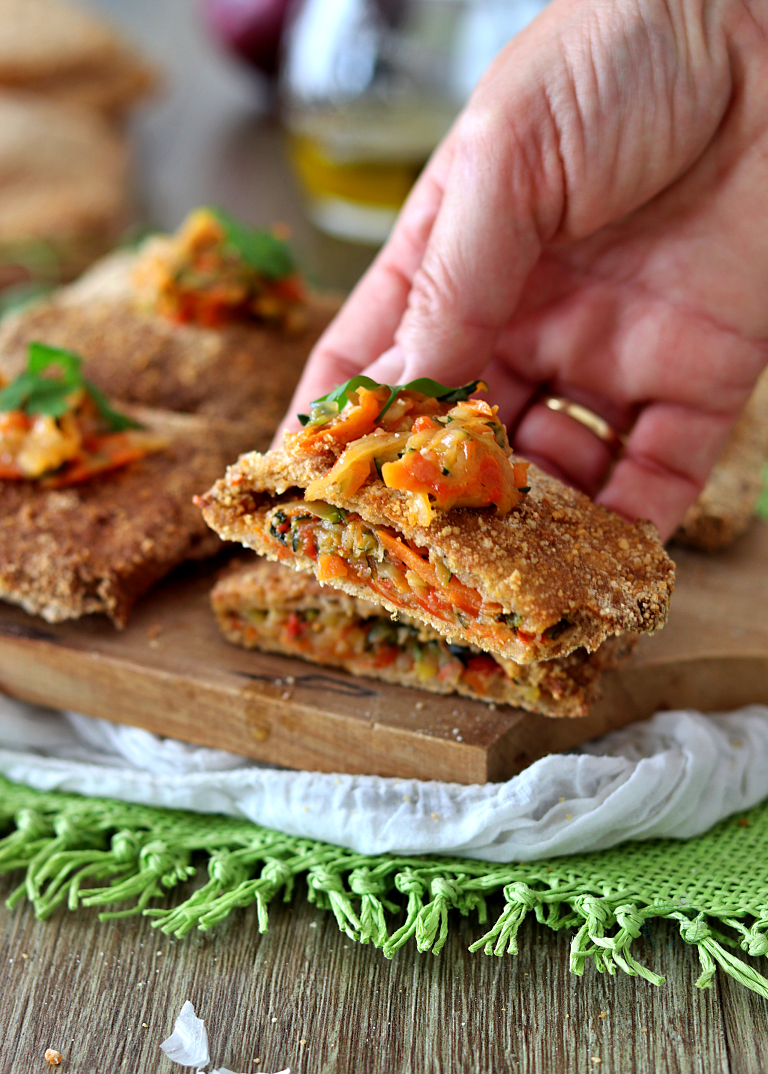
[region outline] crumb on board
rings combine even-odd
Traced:
[[[147,635],[150,640],[152,640],[158,637],[162,630],[162,626],[159,622],[154,622],[148,626],[147,631]]]
[[[52,1048],[47,1048],[44,1054],[44,1059],[52,1066],[57,1066],[61,1064],[63,1057],[60,1052]]]
[[[598,1066],[602,1062],[601,1058],[596,1056],[591,1056],[591,1061],[594,1065]]]
[[[606,1011],[601,1011],[598,1017],[603,1020],[607,1016],[608,1012]]]
[[[743,817],[738,820],[739,826],[744,827],[750,827],[750,821],[747,817]]]

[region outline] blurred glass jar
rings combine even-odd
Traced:
[[[289,24],[281,76],[285,119],[290,133],[292,158],[306,193],[311,220],[323,230],[343,239],[378,244],[385,239],[410,188],[436,145],[447,131],[481,75],[498,51],[543,8],[547,0],[303,0]]]

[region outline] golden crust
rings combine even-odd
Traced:
[[[260,557],[247,562],[231,564],[218,580],[211,593],[211,604],[221,631],[231,643],[345,668],[350,673],[445,694],[453,692],[480,700],[511,705],[554,717],[583,717],[600,694],[599,679],[602,671],[620,662],[633,650],[635,638],[610,638],[593,655],[580,648],[566,657],[524,665],[496,658],[506,675],[488,680],[489,693],[481,694],[464,680],[450,682],[433,675],[425,679],[399,661],[377,668],[365,656],[344,650],[343,645],[330,653],[326,646],[322,653],[292,641],[284,632],[280,637],[253,626],[252,613],[271,609],[285,612],[324,609],[339,619],[338,628],[342,631],[352,623],[389,618],[380,606],[321,586],[309,571],[297,572]],[[420,640],[447,644],[428,627],[420,632]],[[413,622],[405,616],[400,621]]]
[[[124,626],[132,604],[159,579],[184,560],[215,553],[219,542],[207,531],[192,500],[243,442],[243,430],[188,417],[135,410],[131,411],[149,427],[170,438],[169,449],[77,486],[59,490],[45,489],[30,481],[0,481],[0,597],[52,622],[98,612],[106,613],[117,626]]]
[[[763,487],[763,471],[768,455],[768,369],[762,375],[742,415],[736,424],[723,452],[699,497],[690,508],[674,536],[676,542],[710,552],[718,551],[727,547],[743,533],[753,516],[755,507]]]
[[[376,480],[346,499],[331,494],[329,501],[359,514],[368,524],[391,526],[419,547],[429,550],[430,561],[442,560],[459,581],[479,591],[484,599],[502,604],[504,612],[522,615],[527,633],[539,633],[566,618],[571,625],[556,641],[523,644],[513,639],[497,652],[522,664],[566,654],[581,646],[593,652],[607,637],[627,633],[651,633],[664,625],[674,584],[674,565],[661,547],[654,525],[644,521],[630,524],[532,465],[529,472],[531,490],[518,508],[501,517],[480,509],[436,510],[434,520],[427,528],[408,522],[406,495]],[[296,458],[281,448],[263,455],[253,452],[241,457],[201,500],[206,521],[224,539],[238,542],[272,558],[277,556],[255,527],[253,514],[290,489],[301,490],[331,469],[333,454]],[[449,625],[425,611],[420,616],[443,636],[465,638],[460,625]],[[347,577],[330,583],[353,596],[365,597],[369,592],[362,584]],[[314,569],[311,559],[297,554],[296,569]],[[392,611],[397,607],[381,600]]]
[[[178,324],[138,307],[132,282],[137,253],[123,251],[107,257],[71,287],[63,288],[51,297],[7,318],[0,330],[0,373],[10,380],[25,367],[27,344],[36,339],[76,351],[84,358],[84,373],[108,394],[128,402],[250,423],[251,433],[249,448],[267,446],[287,405],[309,351],[338,309],[339,299],[334,296],[310,295],[306,328],[292,335],[279,328],[259,325],[238,325],[216,330]]]

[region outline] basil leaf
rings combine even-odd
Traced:
[[[41,415],[59,418],[70,409],[70,396],[82,388],[91,396],[103,422],[113,431],[142,427],[139,423],[113,409],[101,391],[82,376],[82,358],[73,352],[38,342],[31,342],[28,348],[27,369],[0,393],[0,411],[23,410],[30,415]],[[48,370],[56,370],[57,376],[46,375]]]
[[[81,384],[82,379],[81,375],[82,361],[78,355],[68,350],[33,341],[28,346],[27,372],[35,377],[53,366],[58,366],[63,373],[60,379],[77,387]]]
[[[482,380],[477,380],[456,388],[449,388],[429,378],[419,378],[401,385],[385,385],[390,388],[391,394],[389,399],[380,413],[377,420],[379,420],[394,401],[398,393],[402,390],[413,390],[447,403],[453,403],[468,400],[472,394],[478,391],[480,384],[485,391],[487,388]]]
[[[101,418],[113,431],[123,431],[127,429],[139,429],[144,427],[132,418],[113,409],[104,394],[90,381],[84,380],[83,385],[95,404]]]
[[[382,387],[388,388],[391,394],[376,419],[380,420],[393,403],[398,393],[403,390],[413,390],[435,398],[443,402],[458,402],[467,400],[479,390],[487,390],[487,386],[480,379],[456,388],[447,387],[429,378],[419,378],[401,385],[381,384],[364,375],[357,375],[312,403],[318,403],[326,401],[339,403],[340,411],[351,395],[360,387],[372,390]],[[298,415],[301,422],[302,415]]]
[[[15,380],[0,392],[0,412],[6,412],[22,409],[35,383],[33,379],[28,374],[22,373]]]
[[[70,409],[69,398],[72,392],[78,387],[60,380],[47,377],[35,381],[32,385],[25,401],[24,408],[28,414],[51,416],[56,418],[60,417]]]
[[[287,243],[277,238],[268,231],[248,229],[219,207],[210,207],[210,211],[224,231],[225,239],[249,267],[269,279],[279,280],[292,274],[295,270],[295,263]]]

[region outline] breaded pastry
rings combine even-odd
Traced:
[[[104,259],[79,281],[31,307],[7,317],[0,329],[0,372],[10,379],[23,367],[28,342],[38,339],[79,352],[83,356],[86,375],[108,394],[128,402],[220,418],[247,421],[252,429],[251,447],[266,447],[287,405],[309,351],[340,306],[339,298],[308,294],[304,329],[288,333],[280,326],[250,322],[208,329],[195,324],[179,324],[139,305],[133,271],[143,252],[120,251]]]
[[[723,452],[699,497],[690,508],[673,538],[676,542],[711,552],[726,548],[744,532],[752,517],[763,486],[763,474],[768,455],[768,369],[762,375],[742,415],[734,428]]]
[[[379,606],[320,585],[309,571],[296,572],[261,557],[229,569],[216,583],[210,597],[220,630],[228,640],[239,646],[303,658],[319,664],[343,668],[351,673],[442,694],[455,693],[483,701],[510,705],[552,716],[583,716],[599,695],[599,679],[602,669],[613,666],[631,652],[635,638],[610,638],[592,655],[581,649],[555,660],[520,665],[481,653],[476,647],[451,645],[430,629],[405,616],[395,621]]]
[[[421,383],[423,391],[394,389],[385,386],[348,388],[342,410],[333,399],[318,402],[303,433],[289,435],[282,450],[244,455],[200,501],[206,520],[219,535],[300,570],[313,570],[320,579],[357,598],[376,600],[392,613],[405,613],[432,627],[440,636],[524,664],[566,655],[581,647],[593,653],[609,636],[654,632],[665,623],[674,582],[674,569],[651,522],[629,523],[526,462],[507,457],[506,433],[486,403],[452,405],[458,391]],[[418,448],[421,436],[433,439]],[[518,485],[527,468],[526,486]],[[499,504],[513,504],[500,514]]]
[[[51,280],[71,279],[113,245],[127,220],[127,155],[123,137],[98,114],[62,106],[27,96],[0,93],[0,287],[33,277]]]
[[[0,88],[16,90],[44,95],[53,100],[99,110],[112,116],[123,114],[139,99],[147,95],[156,86],[156,75],[131,47],[111,28],[92,13],[70,0],[0,0]]]
[[[191,500],[244,445],[244,430],[229,423],[133,408],[130,413],[169,441],[166,449],[68,488],[46,488],[36,481],[0,480],[0,597],[52,622],[103,611],[119,628],[125,625],[132,604],[158,580],[183,561],[214,553],[220,544],[204,524]]]

